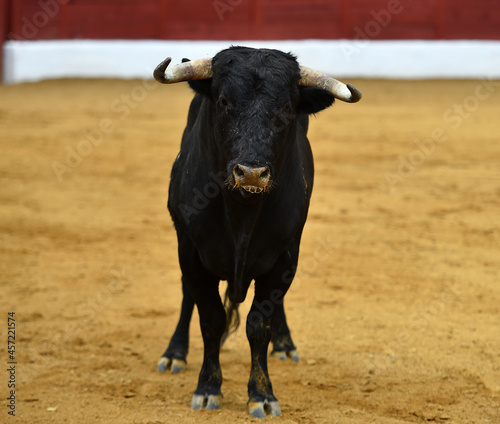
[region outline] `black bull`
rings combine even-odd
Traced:
[[[255,295],[246,323],[246,331],[251,350],[251,369],[248,387],[248,410],[253,417],[278,416],[281,412],[268,375],[267,356],[269,342],[273,341],[273,352],[285,360],[286,354],[298,362],[298,356],[286,322],[283,301],[296,272],[302,231],[306,220],[313,184],[313,159],[307,135],[308,115],[330,107],[335,97],[348,102],[358,101],[361,95],[355,88],[299,65],[292,55],[275,50],[232,47],[217,54],[214,58],[184,63],[168,70],[169,58],[157,67],[154,78],[163,83],[187,81],[196,94],[191,104],[179,154],[172,168],[168,205],[177,233],[179,261],[182,273],[183,298],[181,316],[175,332],[158,366],[162,372],[171,367],[174,373],[184,369],[188,350],[190,321],[194,305],[198,308],[204,345],[203,364],[191,404],[192,409],[215,409],[220,407],[222,376],[219,357],[221,343],[239,303],[245,299],[250,283],[255,280]],[[227,315],[218,290],[220,280],[227,280]]]

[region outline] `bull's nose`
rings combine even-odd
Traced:
[[[252,167],[244,165],[236,164],[233,170],[233,174],[236,187],[244,188],[245,190],[257,193],[262,191],[266,189],[270,181],[270,171],[269,167]]]

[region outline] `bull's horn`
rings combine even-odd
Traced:
[[[208,79],[212,77],[212,66],[211,68],[212,58],[199,59],[175,65],[168,69],[167,68],[171,61],[170,56],[157,66],[153,74],[156,81],[165,84],[175,83],[185,81],[193,80]]]
[[[333,78],[313,69],[304,66],[300,66],[300,73],[301,77],[298,84],[302,86],[310,86],[322,88],[333,94],[335,98],[346,102],[353,103],[357,102],[361,99],[362,95],[360,91],[350,84],[345,84]]]

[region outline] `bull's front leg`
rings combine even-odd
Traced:
[[[272,326],[275,316],[279,320],[285,317],[280,315],[283,310],[283,300],[291,282],[292,278],[283,278],[284,275],[288,275],[296,269],[298,250],[296,256],[287,252],[278,259],[277,263],[271,272],[255,280],[255,296],[247,320],[246,330],[251,350],[251,371],[248,386],[249,399],[248,404],[248,410],[250,415],[257,418],[263,418],[267,415],[278,416],[282,414],[278,401],[274,395],[268,371],[267,356],[268,349],[272,334]]]
[[[204,408],[208,410],[220,408],[222,400],[221,386],[222,384],[222,373],[219,360],[221,341],[225,330],[226,318],[226,314],[217,289],[218,280],[213,286],[213,290],[203,290],[199,292],[195,298],[198,309],[201,329],[204,345],[204,355],[203,364],[199,376],[198,385],[192,397],[191,408],[196,410]]]
[[[188,238],[179,235],[179,260],[183,276],[183,282],[198,309],[200,324],[204,346],[204,356],[197,387],[192,398],[191,409],[218,409],[221,404],[221,393],[222,375],[219,358],[221,339],[225,330],[226,318],[225,310],[218,291],[219,279],[204,268],[197,250]]]
[[[257,296],[257,286],[256,289],[256,294],[250,311],[247,318],[246,330],[251,350],[251,371],[248,386],[248,411],[251,416],[258,418],[264,418],[268,414],[275,416],[281,415],[281,410],[278,402],[274,394],[268,372],[267,359],[267,352],[271,337],[271,326],[273,311],[269,308],[269,313],[262,313],[263,308],[269,307],[271,304],[268,296]]]

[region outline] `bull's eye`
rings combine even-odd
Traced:
[[[219,97],[218,104],[224,111],[227,114],[231,113],[232,109],[232,106],[230,102],[226,96],[222,95]]]

